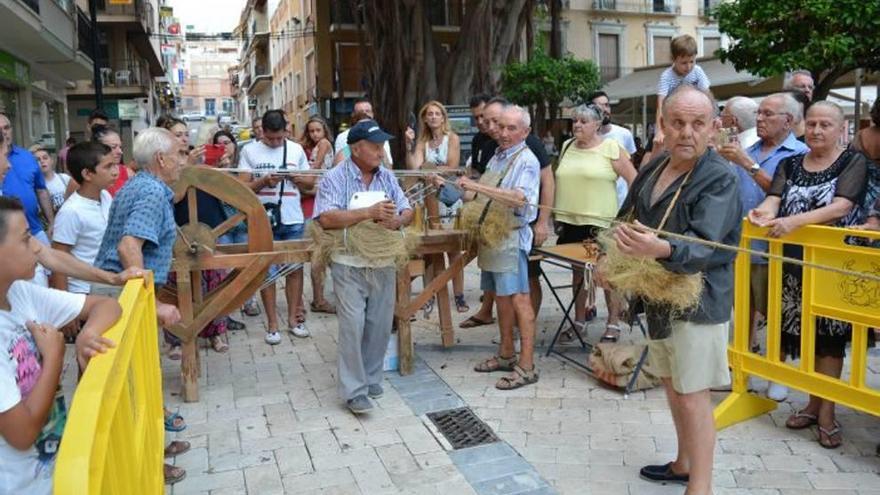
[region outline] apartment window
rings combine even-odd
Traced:
[[[702,42],[703,48],[702,52],[703,56],[708,57],[714,56],[715,52],[721,48],[721,40],[720,36],[716,37],[703,37]]]
[[[610,22],[593,22],[591,26],[593,38],[593,58],[599,67],[603,83],[625,75],[626,71],[624,55],[626,51],[626,25]]]
[[[205,98],[205,116],[212,116],[216,114],[216,100],[213,98]]]
[[[337,66],[339,70],[339,77],[343,92],[355,92],[359,93],[364,91],[362,81],[363,73],[359,46],[355,44],[349,44],[337,43]]]
[[[190,97],[186,97],[185,99],[184,97],[184,108],[190,109],[194,107],[195,103],[194,98]]]
[[[620,58],[620,36],[616,34],[601,33],[599,36],[599,43],[598,58],[600,65],[600,72],[603,83],[621,77],[619,62]]]
[[[462,0],[441,0],[437,1],[428,2],[428,18],[431,25],[436,26],[460,26],[463,12],[463,7]]]
[[[301,100],[300,96],[304,96],[305,91],[304,90],[302,81],[302,77],[301,73],[296,73],[294,81],[294,97],[299,101]]]
[[[672,60],[671,55],[671,43],[672,37],[666,36],[654,36],[652,40],[653,58],[654,56],[653,64],[661,64]]]
[[[647,56],[647,61],[648,65],[662,65],[671,63],[671,41],[677,34],[677,30],[675,26],[664,24],[648,24],[646,27],[646,35],[648,51]]]

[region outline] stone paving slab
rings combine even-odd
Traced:
[[[165,493],[215,495],[279,493],[300,494],[486,494],[490,493],[630,495],[683,494],[684,487],[654,485],[638,478],[638,468],[647,463],[665,462],[675,456],[676,442],[663,391],[657,389],[635,392],[625,400],[619,391],[606,389],[582,371],[557,358],[538,355],[539,383],[509,393],[494,389],[497,376],[472,372],[473,364],[495,353],[490,341],[497,333],[497,325],[456,331],[454,349],[441,347],[436,313],[413,323],[417,360],[416,374],[403,378],[395,373],[386,374],[385,393],[371,414],[354,418],[336,397],[336,320],[332,315],[310,314],[307,323],[314,336],[302,340],[286,334],[280,346],[270,347],[263,342],[263,318],[243,318],[249,329],[229,334],[230,352],[223,355],[201,348],[200,403],[181,403],[179,363],[163,359],[163,375],[167,406],[179,410],[189,423],[187,430],[167,437],[190,440],[194,449],[171,462],[188,469],[188,478]],[[790,431],[783,426],[787,415],[807,402],[804,394],[793,392],[777,411],[719,432],[715,466],[715,495],[880,495],[880,459],[873,454],[880,437],[880,419],[840,408],[837,412],[844,431],[844,447],[831,452],[820,447],[812,430]],[[424,411],[467,405],[500,437],[501,443],[454,452],[447,452],[425,424]],[[545,349],[562,314],[546,291],[538,323],[537,344]],[[478,272],[471,266],[465,272],[466,298],[474,310],[478,304]],[[880,352],[875,348],[869,356],[868,385],[880,389]],[[603,330],[601,317],[587,327],[590,341],[597,340]],[[551,279],[560,283],[571,275],[561,269],[547,268]],[[623,330],[623,342],[641,342],[641,332]],[[279,314],[286,314],[282,293],[279,289]],[[65,387],[70,387],[72,373],[65,374]],[[717,404],[725,395],[717,392],[712,397]],[[468,315],[454,315],[456,325]]]

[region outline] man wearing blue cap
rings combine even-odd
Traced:
[[[396,293],[396,272],[392,258],[382,262],[373,262],[344,251],[332,253],[331,268],[337,300],[338,338],[338,390],[350,410],[357,415],[367,412],[373,408],[370,398],[379,398],[382,394],[383,361],[391,331]],[[371,219],[392,231],[411,223],[413,213],[410,205],[392,172],[381,165],[385,155],[383,146],[392,136],[383,131],[374,120],[364,120],[353,126],[346,137],[352,155],[324,175],[319,185],[315,204],[314,217],[323,229],[343,229]]]

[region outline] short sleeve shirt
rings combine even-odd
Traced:
[[[60,327],[74,319],[82,310],[86,295],[69,293],[41,287],[26,281],[16,281],[10,287],[7,294],[10,311],[0,310],[0,412],[6,412],[27,398],[33,390],[42,372],[42,357],[30,332],[25,325],[28,320]],[[19,450],[9,445],[5,438],[0,437],[0,489],[4,493],[48,495],[52,492],[52,478],[57,451],[65,425],[67,414],[64,397],[59,394],[52,404],[48,418],[37,437],[34,445],[25,450]]]
[[[661,75],[658,83],[657,96],[665,97],[679,87],[684,84],[693,86],[703,91],[708,91],[710,87],[710,80],[703,70],[699,65],[694,65],[693,69],[687,74],[683,76],[678,75],[671,67],[667,68]]]
[[[538,203],[540,183],[540,165],[537,157],[525,143],[521,143],[504,150],[497,151],[487,166],[487,171],[500,172],[508,168],[499,187],[506,189],[518,189],[524,194],[526,202],[533,205]],[[519,248],[527,252],[531,250],[533,239],[533,232],[529,225],[537,216],[537,208],[526,206],[513,211],[523,221],[518,231]]]
[[[282,169],[291,170],[306,170],[310,169],[306,153],[299,144],[289,141],[285,141],[286,150],[282,147],[272,148],[261,142],[256,142],[249,145],[242,150],[239,168],[245,170],[253,170],[255,179]],[[262,204],[268,204],[281,202],[281,220],[283,224],[288,225],[302,224],[304,220],[301,204],[301,196],[298,188],[292,180],[285,180],[272,187],[264,187],[256,193]]]
[[[90,265],[94,263],[106,229],[112,202],[112,196],[105,190],[101,192],[99,201],[86,198],[74,192],[62,206],[56,217],[53,232],[53,241],[64,245],[71,246],[71,254],[78,259]],[[90,290],[90,283],[82,280],[69,278],[68,288],[69,292],[88,294]]]
[[[166,283],[172,260],[172,251],[176,236],[176,226],[172,208],[173,191],[157,177],[147,172],[143,171],[138,173],[124,185],[114,198],[106,231],[94,265],[110,272],[119,272],[123,270],[117,247],[123,236],[130,236],[144,240],[142,249],[144,268],[153,271],[155,283],[160,285]]]
[[[31,233],[36,235],[43,230],[39,216],[40,207],[37,196],[37,190],[45,190],[46,186],[44,177],[34,156],[26,149],[13,145],[8,157],[10,168],[3,182],[3,195],[17,198],[21,201]]]
[[[573,225],[592,225],[607,228],[611,221],[601,220],[597,217],[612,219],[616,215],[618,208],[618,200],[616,190],[617,174],[613,167],[612,162],[621,156],[621,148],[617,141],[611,138],[607,138],[597,146],[587,149],[580,149],[569,143],[563,146],[566,150],[556,170],[556,188],[555,207],[561,210],[556,213],[557,220]]]

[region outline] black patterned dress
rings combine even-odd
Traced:
[[[864,223],[866,212],[861,206],[865,196],[867,173],[867,158],[858,151],[848,149],[843,151],[836,161],[823,171],[811,172],[804,169],[803,162],[806,154],[787,158],[780,162],[768,194],[781,197],[778,217],[788,217],[808,212],[827,206],[837,197],[847,198],[856,205],[851,212],[831,225],[838,227],[846,227]],[[784,263],[783,268],[782,306],[782,349],[784,354],[795,358],[799,357],[802,304],[802,266]],[[842,357],[852,329],[848,323],[825,318],[816,318],[816,356]],[[799,246],[785,245],[783,251],[785,256],[802,259],[803,251]]]

